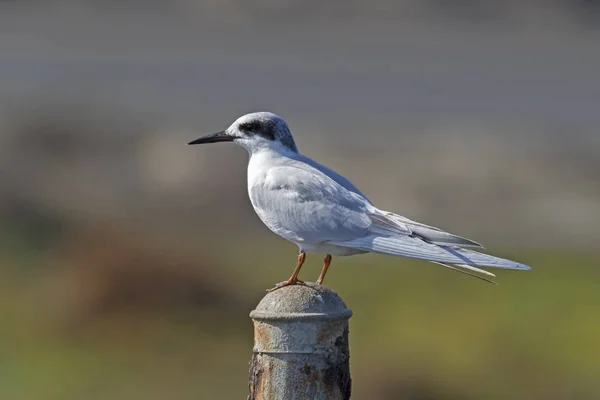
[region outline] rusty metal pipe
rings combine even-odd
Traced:
[[[352,314],[338,295],[333,291],[321,285],[307,283],[303,285],[294,285],[281,288],[267,294],[250,314],[254,324],[254,346],[252,359],[250,365],[249,400],[350,400],[351,382],[349,367],[348,320]]]

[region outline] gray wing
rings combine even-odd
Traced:
[[[402,234],[408,230],[413,236],[419,237],[431,243],[443,246],[474,247],[483,247],[482,245],[472,240],[443,231],[441,229],[423,224],[409,219],[405,217],[389,212],[380,210],[376,210],[370,217],[373,221],[372,231],[383,231],[382,233]]]
[[[484,247],[472,240],[443,231],[438,228],[420,223],[399,215],[390,212],[379,210],[373,206],[369,208],[368,213],[372,223],[371,229],[374,231],[383,231],[388,233],[401,234],[412,234],[420,237],[432,243],[440,245],[468,247]],[[347,190],[356,194],[365,202],[372,206],[372,204],[362,192],[352,184],[349,180],[323,165],[301,154],[297,154],[295,159],[308,167],[312,167],[334,181]]]
[[[330,241],[342,241],[354,239],[368,235],[372,222],[368,214],[373,207],[368,200],[360,194],[345,187],[322,171],[302,162],[296,162],[268,169],[264,181],[249,188],[250,197],[257,214],[271,230],[289,240],[318,243]]]
[[[372,204],[364,194],[353,184],[348,179],[329,168],[301,154],[294,154],[294,160],[303,164],[305,164],[304,167],[319,171],[320,172],[341,186],[349,191],[354,193],[362,197],[362,200],[368,202],[366,203]]]
[[[411,220],[399,215],[377,209],[351,182],[334,171],[306,157],[298,155],[298,158],[268,170],[263,185],[250,188],[251,201],[263,222],[273,231],[290,240],[301,240],[315,242],[356,239],[371,233],[402,235],[416,235],[436,244],[481,247],[478,243]]]

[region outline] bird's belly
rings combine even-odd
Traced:
[[[337,256],[347,256],[366,253],[366,251],[345,247],[335,245],[327,243],[316,243],[298,242],[294,241],[303,252],[310,253],[329,254]]]

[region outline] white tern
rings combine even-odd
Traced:
[[[223,142],[233,142],[245,148],[250,155],[247,174],[249,198],[257,214],[267,227],[276,234],[294,243],[300,248],[295,270],[289,279],[276,285],[274,289],[303,282],[297,278],[308,252],[326,254],[323,267],[317,283],[322,284],[330,264],[332,255],[345,256],[370,252],[426,260],[489,282],[493,274],[476,267],[491,267],[521,270],[530,270],[529,266],[516,262],[492,256],[468,249],[482,247],[479,243],[412,220],[394,213],[379,209],[359,190],[349,180],[325,166],[300,153],[286,122],[279,116],[269,112],[258,112],[241,116],[226,130],[199,138],[187,144],[197,144]]]

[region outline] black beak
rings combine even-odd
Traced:
[[[229,142],[234,141],[235,137],[228,135],[225,131],[221,131],[213,134],[207,135],[192,141],[187,144],[189,145],[202,144],[206,143]]]

